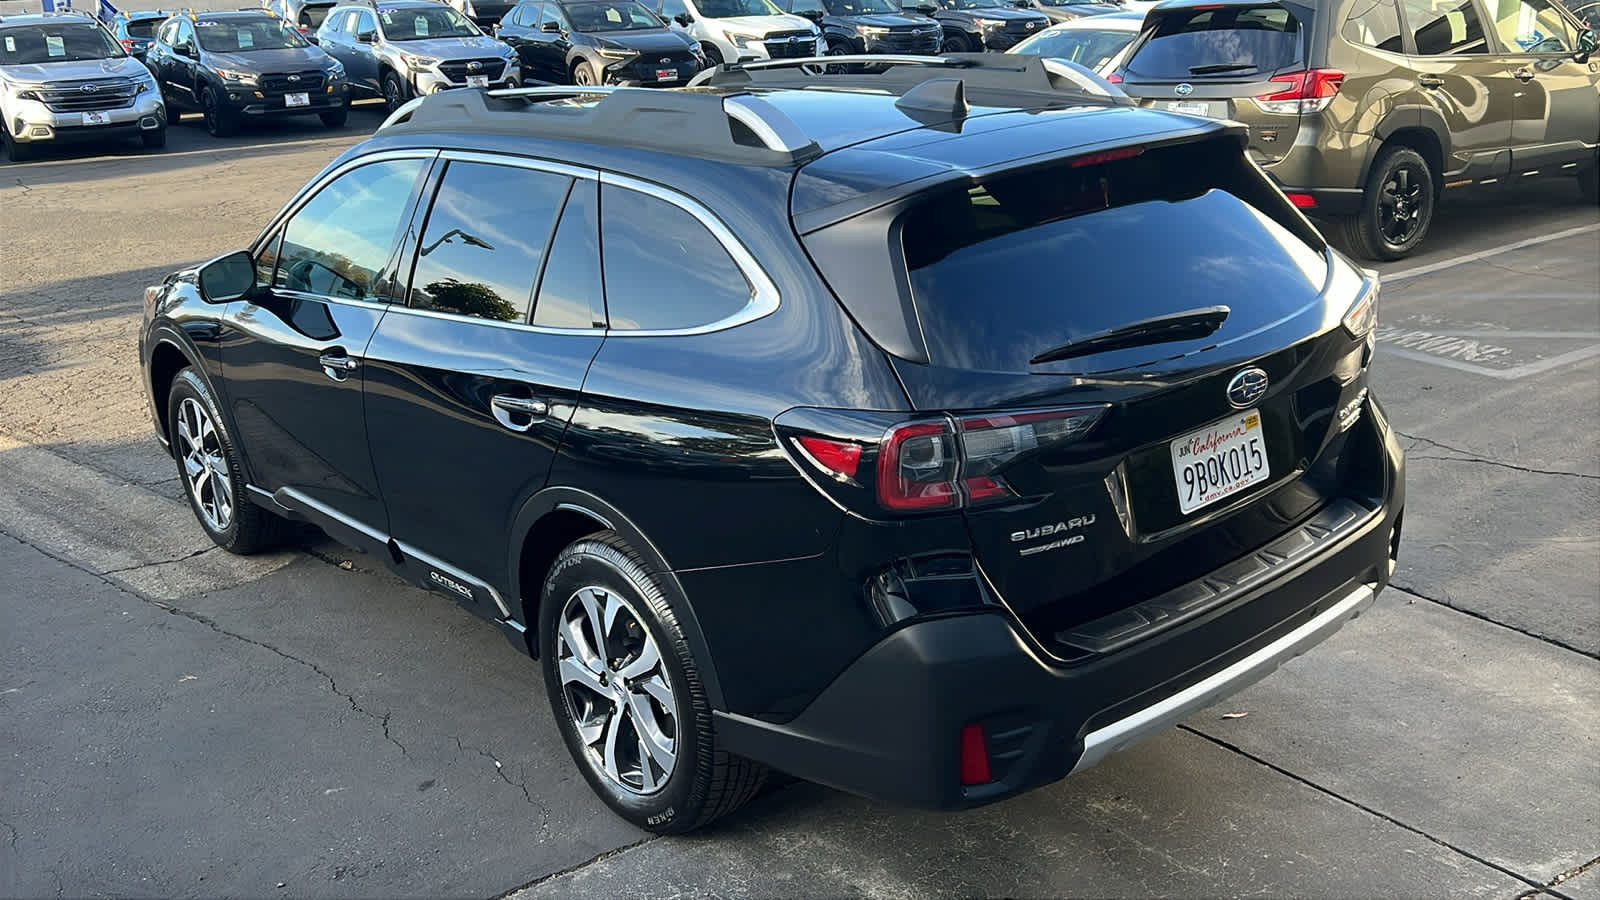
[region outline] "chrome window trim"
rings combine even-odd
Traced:
[[[743,308],[731,315],[699,326],[673,329],[627,329],[607,328],[607,337],[653,337],[702,335],[737,327],[770,315],[779,308],[781,298],[777,288],[752,255],[724,223],[691,198],[655,183],[602,170],[599,176],[601,185],[610,185],[643,193],[679,207],[698,220],[724,248],[746,279],[751,289],[750,299]],[[602,200],[602,228],[604,212]]]
[[[400,314],[459,323],[468,323],[545,334],[592,336],[604,336],[606,330],[598,327],[584,328],[559,328],[547,326],[539,326],[524,322],[497,320],[460,314],[418,309],[397,302],[387,306],[391,314]]]
[[[271,288],[274,294],[291,299],[330,303],[379,311],[392,310],[397,304],[347,298],[333,297],[281,288]]]

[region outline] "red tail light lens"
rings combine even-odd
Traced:
[[[120,43],[126,52],[132,52],[135,48],[135,41],[128,39],[121,39]]]
[[[954,508],[961,502],[956,479],[959,468],[953,433],[948,423],[942,421],[900,425],[890,429],[882,442],[877,469],[877,492],[880,503],[888,509],[900,511],[919,511]]]
[[[813,460],[823,468],[843,478],[852,479],[856,476],[862,452],[861,445],[845,441],[840,441],[811,436],[801,436],[795,440]]]
[[[1317,204],[1315,197],[1307,193],[1290,192],[1285,195],[1293,205],[1299,208],[1306,209],[1315,208]]]
[[[983,731],[980,724],[970,724],[963,727],[960,736],[960,777],[962,786],[971,786],[985,784],[992,781],[992,774]]]
[[[1266,112],[1275,114],[1294,115],[1319,112],[1326,109],[1338,92],[1345,78],[1345,72],[1332,69],[1311,69],[1302,71],[1282,74],[1269,79],[1272,83],[1286,85],[1283,90],[1255,98],[1256,105]]]
[[[1118,73],[1112,73],[1106,76],[1106,80],[1110,83],[1119,84],[1124,82],[1124,78]]]
[[[1144,151],[1144,147],[1126,147],[1084,155],[1071,159],[1069,163],[1069,167],[1083,167],[1132,158],[1141,155]]]

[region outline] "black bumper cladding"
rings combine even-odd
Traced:
[[[1381,447],[1383,491],[1369,501],[1339,500],[1262,548],[1225,564],[1188,586],[1054,636],[1053,647],[1033,639],[1010,615],[989,612],[925,619],[892,632],[843,671],[800,715],[782,724],[719,711],[716,726],[728,750],[813,781],[905,806],[951,809],[983,805],[1060,779],[1181,721],[1185,717],[1243,689],[1328,637],[1369,607],[1390,576],[1404,501],[1403,457],[1387,428],[1376,423],[1369,435]],[[981,726],[991,774],[987,783],[962,785],[960,734],[970,725]]]

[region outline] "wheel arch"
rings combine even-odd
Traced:
[[[1432,170],[1435,196],[1442,194],[1446,173],[1446,161],[1450,154],[1449,131],[1440,115],[1434,110],[1423,108],[1412,108],[1393,112],[1374,131],[1381,142],[1366,161],[1361,182],[1364,187],[1372,175],[1372,169],[1383,149],[1390,146],[1407,146],[1420,154]]]
[[[725,708],[717,670],[692,606],[680,581],[655,543],[617,507],[592,493],[571,487],[553,487],[540,491],[528,500],[513,522],[507,567],[509,573],[513,614],[521,614],[529,654],[537,658],[544,636],[539,634],[541,591],[545,576],[562,549],[581,537],[608,529],[616,532],[642,556],[657,575],[669,597],[701,673],[708,699],[714,709]]]
[[[150,355],[148,372],[149,382],[147,386],[160,436],[171,452],[171,438],[165,408],[176,374],[186,367],[196,368],[204,378],[203,367],[192,359],[188,352],[168,336],[158,337]]]

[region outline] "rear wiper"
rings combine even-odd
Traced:
[[[1116,349],[1203,338],[1215,332],[1229,315],[1230,307],[1218,305],[1179,312],[1127,324],[1044,351],[1029,360],[1030,365],[1038,365]]]
[[[1210,64],[1190,67],[1188,71],[1194,75],[1215,74],[1229,72],[1259,69],[1259,66],[1252,64]]]

